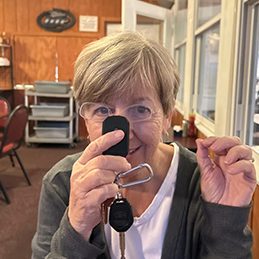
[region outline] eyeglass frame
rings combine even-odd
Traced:
[[[85,102],[80,105],[79,111],[79,115],[84,119],[90,120],[92,119],[84,116],[83,115],[82,109],[85,104],[100,104],[100,107],[106,107],[109,112],[109,113],[105,118],[98,120],[94,120],[97,122],[102,122],[108,117],[116,115],[114,114],[116,113],[111,110],[113,109],[109,107],[108,104],[96,102]],[[133,121],[128,119],[127,116],[124,116],[125,117],[131,122],[133,123],[138,122],[142,122],[147,120],[151,118],[151,117],[156,113],[152,111],[151,107],[147,107],[146,105],[138,103],[136,103],[128,106],[122,109],[122,110],[119,115],[123,116],[123,114],[124,111],[131,107],[138,106],[142,106],[142,107],[147,109],[150,111],[150,115],[147,118],[136,120]]]

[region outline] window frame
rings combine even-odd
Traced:
[[[193,1],[188,1],[187,20],[186,54],[184,96],[183,107],[176,101],[176,109],[180,111],[187,120],[190,112],[195,112],[196,114],[195,124],[199,131],[206,136],[217,135],[215,136],[230,135],[231,131],[232,115],[232,103],[233,99],[231,96],[233,89],[233,75],[234,71],[233,66],[235,49],[236,29],[237,25],[236,24],[237,16],[235,10],[237,10],[239,0],[221,0],[221,12],[197,28],[198,0]],[[196,49],[196,38],[199,42],[200,35],[208,29],[212,28],[218,23],[220,23],[220,40],[218,62],[217,87],[216,95],[215,116],[215,120],[213,122],[197,113],[197,90],[199,77],[197,77],[200,67],[198,65],[200,60],[195,58],[200,56],[200,48]],[[180,46],[180,45],[173,44],[173,49]],[[195,69],[195,65],[199,69]]]
[[[232,134],[240,136],[240,138],[243,144],[248,144],[248,138],[247,134],[248,122],[250,119],[250,126],[253,122],[253,118],[251,122],[251,116],[252,108],[254,111],[254,97],[251,101],[251,94],[255,93],[255,84],[250,89],[251,81],[251,67],[253,56],[254,44],[253,40],[254,26],[253,22],[254,20],[254,9],[256,5],[259,11],[259,0],[240,0],[238,8],[238,18],[239,16],[238,24],[239,26],[237,30],[236,44],[237,48],[235,55],[235,68],[234,81],[233,85],[235,90],[234,95],[234,99],[232,103],[233,111],[231,130]],[[259,185],[259,151],[258,151],[252,147],[253,152],[253,156],[255,159],[254,165],[256,169],[257,175],[257,182]],[[253,104],[249,107],[249,103]]]

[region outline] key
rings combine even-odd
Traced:
[[[129,202],[124,198],[122,198],[120,193],[118,193],[117,197],[112,204],[110,208],[109,222],[112,227],[118,232],[119,232],[120,248],[121,252],[121,259],[125,259],[125,232],[130,228],[133,223],[133,215],[131,206]]]
[[[126,259],[125,256],[125,232],[119,232],[120,245],[121,255],[121,259]]]
[[[112,227],[118,232],[125,232],[130,228],[133,223],[133,216],[132,209],[130,203],[125,199],[120,196],[115,199],[110,208],[109,222],[111,226]]]

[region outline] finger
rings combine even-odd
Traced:
[[[235,137],[209,137],[202,142],[202,145],[207,148],[209,148],[214,152],[219,155],[225,155],[228,151],[231,148],[237,145],[241,145],[241,141],[238,137],[234,136]]]
[[[108,199],[115,198],[115,197],[119,190],[117,185],[113,183],[111,183],[109,184],[103,185],[96,188],[87,193],[86,196],[90,197],[91,203],[90,207],[91,206],[95,207],[97,205],[99,206]]]
[[[101,218],[101,204],[106,200],[115,197],[118,191],[118,186],[115,184],[106,184],[108,185],[103,185],[91,191],[80,197],[70,197],[70,201],[68,213],[69,219],[71,224],[75,230],[88,238],[94,226],[95,226],[100,222]]]
[[[252,156],[252,149],[248,146],[243,145],[239,145],[230,149],[225,158],[224,162],[227,164],[231,164],[236,162],[236,161],[245,159],[246,160],[251,160]]]
[[[87,165],[90,171],[91,170],[98,168],[102,169],[115,171],[119,172],[126,171],[131,169],[131,165],[126,159],[126,158],[120,156],[104,155],[100,155],[91,159]]]
[[[131,169],[131,166],[126,159],[126,158],[118,156],[104,155],[100,155],[96,157],[95,157],[88,162],[87,165],[83,165],[77,162],[73,165],[73,170],[72,177],[71,175],[72,180],[76,180],[78,178],[80,179],[84,177],[94,170],[110,170],[114,172],[114,171],[121,172],[127,171]]]
[[[252,180],[256,181],[256,175],[255,168],[253,164],[250,160],[241,160],[237,162],[228,166],[227,169],[228,173],[233,174],[231,175],[236,175],[241,173],[245,173],[247,177],[248,175]]]
[[[73,184],[71,185],[76,185],[76,187],[78,190],[86,193],[92,190],[93,189],[103,185],[113,183],[115,179],[115,175],[114,171],[106,170],[95,169],[86,175],[84,177],[75,179],[75,181],[71,183]]]
[[[200,139],[197,139],[196,142],[197,146],[197,150],[196,155],[199,166],[201,170],[201,174],[203,172],[207,172],[213,169],[213,164],[209,156],[209,152],[208,148],[204,147],[204,145],[202,144],[204,140]]]
[[[78,162],[82,164],[86,164],[88,161],[97,156],[101,154],[105,151],[112,146],[113,146],[118,143],[122,140],[124,136],[124,132],[121,130],[117,130],[115,131],[109,132],[104,135],[103,135],[94,141],[90,143],[84,151],[80,158],[79,157]]]

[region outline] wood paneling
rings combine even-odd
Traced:
[[[69,0],[53,0],[53,8],[58,8],[66,10],[68,10],[69,6]],[[51,9],[46,9],[49,10]]]
[[[55,80],[55,54],[58,53],[59,71],[59,80],[66,81],[73,78],[74,70],[73,65],[77,57],[84,45],[105,35],[105,21],[114,22],[118,23],[121,19],[121,0],[32,0],[0,0],[0,32],[5,31],[12,36],[14,63],[14,84],[33,84],[37,80]],[[58,33],[49,32],[39,27],[36,22],[38,15],[45,11],[51,10],[54,8],[69,10],[76,16],[76,22],[74,26],[68,30]],[[79,15],[89,15],[98,16],[98,32],[79,32]],[[80,119],[79,128],[79,135],[86,138],[87,134],[85,129],[84,122]],[[18,101],[24,100],[20,97],[24,92],[20,92]],[[3,85],[5,78],[0,81]],[[5,75],[3,71],[0,71],[1,75]],[[6,76],[10,75],[6,72]]]
[[[253,258],[258,259],[259,257],[259,205],[258,207],[259,201],[259,187],[258,184],[253,197],[253,207],[251,215],[251,228],[253,232],[254,241],[253,250]]]
[[[74,32],[78,32],[79,30],[79,14],[80,14],[82,13],[78,11],[79,6],[78,5],[78,1],[69,1],[69,8],[70,12],[72,12],[74,16],[75,14],[76,21],[75,25],[71,28],[68,30],[72,33]],[[85,1],[86,3],[89,1]]]
[[[17,26],[17,31],[20,32],[28,32],[29,30],[29,0],[20,0],[16,2],[16,8]]]
[[[0,0],[0,32],[1,34],[4,29],[4,0]]]
[[[14,38],[16,43],[15,48],[15,58],[16,84],[34,84],[34,81],[39,80],[55,80],[55,64],[56,42],[56,37],[33,37],[19,36]]]
[[[112,0],[108,1],[106,0],[102,0],[103,11],[102,16],[107,17],[121,17],[121,0]]]
[[[4,30],[7,32],[13,32],[17,30],[16,24],[17,20],[16,15],[16,0],[4,0]]]
[[[180,125],[181,127],[182,123],[182,122],[184,118],[182,114],[175,109],[174,110],[172,118],[172,122],[171,125],[172,127],[176,125]]]
[[[48,0],[39,0],[37,1],[33,0],[29,0],[29,32],[33,32],[34,33],[39,32],[43,32],[43,28],[42,30],[37,24],[37,19],[38,15],[45,11],[52,9],[52,7],[49,9],[45,9],[45,4],[49,3],[48,2]]]
[[[85,45],[92,41],[99,39],[97,38],[85,38],[61,37],[57,37],[57,47],[59,70],[59,79],[60,81],[64,81],[73,80],[74,68],[74,63],[77,57]]]

